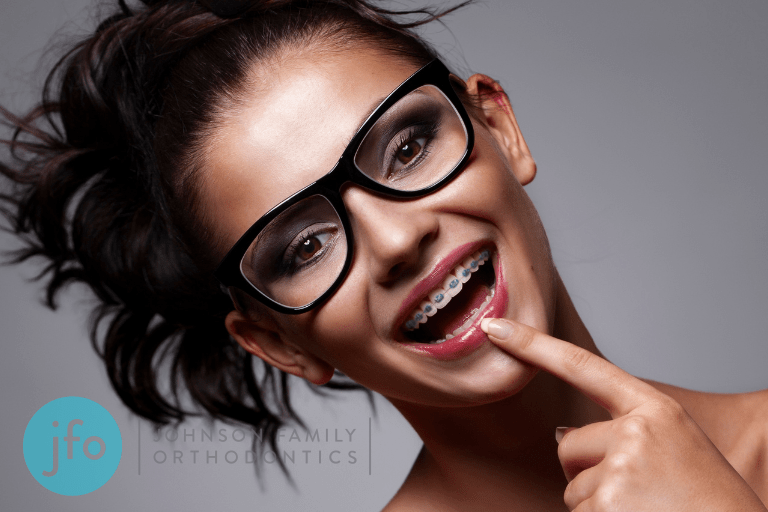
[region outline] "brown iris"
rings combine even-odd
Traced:
[[[422,146],[415,140],[409,141],[400,148],[397,158],[401,163],[406,164],[410,162],[422,149]]]
[[[320,240],[315,236],[311,236],[304,241],[300,246],[297,252],[297,257],[302,260],[306,261],[313,257],[322,247]]]

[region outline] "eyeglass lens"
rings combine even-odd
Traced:
[[[320,195],[314,195],[295,203],[280,214],[259,232],[241,261],[241,272],[252,285],[268,297],[282,305],[297,308],[313,302],[332,286],[343,270],[348,250],[347,239],[339,214],[329,200]],[[354,157],[355,166],[368,177],[393,190],[416,191],[430,187],[448,175],[460,162],[467,148],[467,129],[453,105],[436,86],[425,85],[407,94],[384,113],[366,134]]]

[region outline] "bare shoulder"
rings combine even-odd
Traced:
[[[758,495],[764,504],[768,504],[768,390],[763,390],[745,394],[745,407],[749,408],[751,412],[748,416],[750,420],[743,432],[739,443],[734,450],[734,463],[729,460]]]
[[[749,458],[750,475],[743,475],[760,497],[764,504],[768,504],[768,390],[762,390],[750,394],[752,399],[750,405],[754,411],[753,420],[750,431],[753,437],[752,441],[746,443],[747,452],[745,456]],[[754,445],[756,449],[750,449]]]
[[[768,389],[744,393],[711,393],[695,391],[651,381],[647,381],[656,388],[678,401],[698,424],[729,462],[750,485],[760,497],[764,503],[768,503]]]
[[[679,402],[716,444],[720,441],[724,442],[728,439],[750,431],[765,429],[768,418],[768,389],[751,392],[739,393],[714,393],[691,390],[667,384],[646,380],[650,384]]]

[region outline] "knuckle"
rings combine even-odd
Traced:
[[[616,453],[605,461],[608,470],[612,478],[617,478],[619,475],[631,472],[633,465],[633,457],[626,453]]]
[[[670,397],[666,396],[662,396],[653,401],[650,408],[652,415],[657,421],[663,425],[679,425],[687,423],[690,420],[687,411],[677,401]]]
[[[603,486],[596,491],[591,500],[594,506],[594,510],[605,512],[610,512],[620,510],[620,493],[616,492],[615,488],[611,486]]]
[[[606,481],[612,482],[612,487],[618,488],[622,487],[622,483],[635,477],[640,471],[640,467],[642,464],[642,458],[638,456],[637,450],[630,449],[630,450],[619,452],[612,455],[603,461],[606,469]]]
[[[633,440],[641,440],[650,437],[651,433],[651,427],[650,420],[643,416],[635,415],[625,417],[620,425],[620,432],[623,437]]]
[[[568,372],[575,373],[581,373],[589,367],[594,357],[592,353],[575,346],[570,346],[565,349],[563,361],[563,365]]]
[[[670,420],[677,423],[682,423],[688,418],[688,414],[680,403],[670,397],[663,397],[660,402],[660,407],[666,419]]]
[[[578,485],[577,480],[571,480],[566,487],[563,496],[564,502],[570,511],[574,509],[581,503],[580,495],[577,487]]]
[[[518,345],[519,349],[523,351],[527,351],[531,349],[535,342],[536,334],[532,329],[522,328],[518,330]]]

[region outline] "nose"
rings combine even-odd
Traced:
[[[409,272],[417,272],[426,258],[426,253],[430,242],[434,240],[438,232],[438,219],[434,213],[420,206],[420,200],[406,200],[383,197],[356,186],[350,186],[341,194],[354,231],[357,257],[361,257],[366,259],[374,279],[383,285],[391,283]]]

